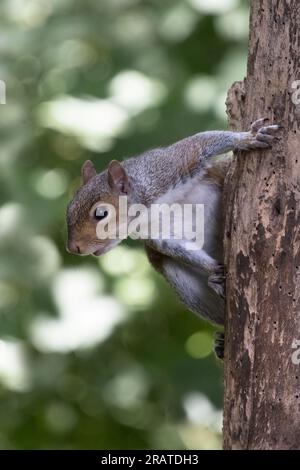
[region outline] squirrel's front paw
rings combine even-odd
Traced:
[[[246,138],[241,140],[238,144],[238,149],[245,150],[259,149],[270,148],[275,140],[278,140],[276,133],[280,130],[281,126],[279,125],[270,125],[264,126],[265,121],[269,118],[262,118],[255,121],[251,126],[251,130],[247,134]]]
[[[214,272],[209,275],[208,280],[208,286],[212,288],[220,297],[225,298],[225,279],[226,279],[224,266],[220,264],[215,268]]]

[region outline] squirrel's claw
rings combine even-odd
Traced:
[[[254,133],[258,132],[259,130],[267,120],[270,120],[266,117],[263,117],[253,122],[251,126],[251,131]]]
[[[251,127],[250,133],[254,141],[262,141],[271,144],[275,138],[275,134],[277,133],[281,126],[277,125],[278,124],[268,125],[263,125],[268,118],[261,118],[263,119],[259,119],[252,124]]]
[[[218,265],[218,266],[214,272],[208,277],[208,286],[212,288],[220,297],[224,299],[225,297],[225,280],[226,278],[225,273],[225,269],[223,265]]]
[[[248,137],[239,144],[239,149],[245,150],[264,149],[270,148],[274,142],[278,140],[277,132],[283,127],[279,125],[263,125],[268,118],[262,118],[257,120],[251,125],[251,129],[248,134]]]
[[[215,353],[218,359],[223,360],[224,358],[224,352],[225,340],[224,333],[219,331],[215,333],[214,349]]]

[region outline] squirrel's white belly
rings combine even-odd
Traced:
[[[223,259],[222,250],[223,243],[222,204],[222,193],[220,187],[198,175],[177,187],[170,190],[156,202],[169,204],[178,203],[181,205],[186,204],[204,204],[204,244],[202,249],[215,259],[221,263]],[[171,257],[166,257],[163,264],[162,272],[167,280],[190,310],[215,323],[222,324],[224,320],[224,300],[215,293],[208,285],[208,273],[204,271],[201,266],[189,266]]]
[[[170,204],[179,203],[180,205],[189,204],[204,204],[204,243],[203,248],[207,253],[221,262],[223,257],[223,240],[222,195],[221,188],[212,182],[208,180],[203,179],[203,175],[196,175],[186,182],[170,190],[156,201],[159,204]],[[193,225],[192,230],[194,232],[197,226]],[[190,223],[194,224],[194,219]]]

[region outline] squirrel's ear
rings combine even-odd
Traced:
[[[86,160],[81,169],[82,182],[84,186],[91,178],[97,174],[96,171],[96,170],[93,164],[90,160]]]
[[[130,187],[128,177],[126,172],[121,163],[115,160],[113,160],[109,163],[108,170],[108,183],[111,189],[118,192],[119,193],[128,194]]]

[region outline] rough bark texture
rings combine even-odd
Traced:
[[[270,151],[241,153],[235,159],[226,183],[227,213],[225,232],[225,261],[228,273],[227,286],[227,309],[225,353],[224,445],[224,449],[300,449],[300,369],[295,341],[300,340],[300,122],[300,104],[296,105],[292,99],[292,83],[300,78],[300,0],[252,0],[250,19],[250,35],[247,78],[242,82],[234,84],[228,95],[227,107],[231,129],[246,130],[254,119],[266,116],[274,123],[281,123],[284,127],[280,134],[281,140]]]

